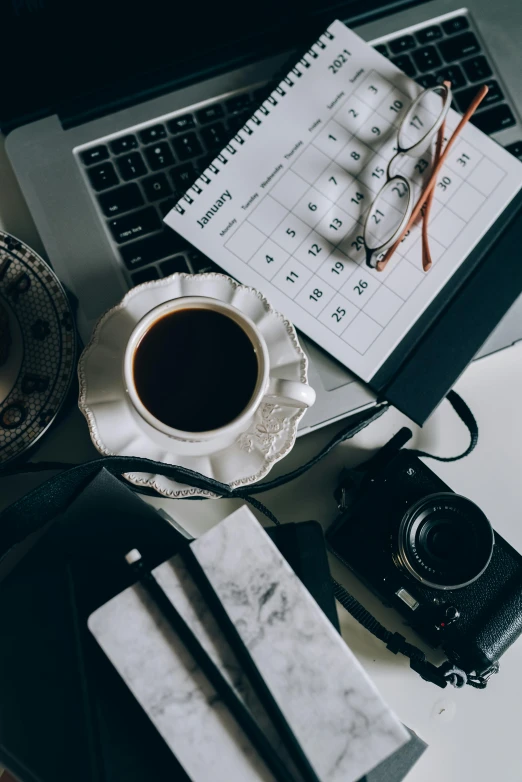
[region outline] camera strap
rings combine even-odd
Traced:
[[[9,552],[30,535],[38,531],[64,511],[101,468],[120,478],[127,472],[157,473],[220,498],[243,499],[277,525],[281,522],[255,495],[277,488],[297,478],[312,468],[340,444],[350,439],[383,415],[390,408],[387,402],[350,417],[349,423],[339,432],[309,461],[288,473],[260,484],[232,489],[228,485],[181,466],[170,465],[139,457],[107,456],[77,465],[60,462],[37,462],[4,469],[0,474],[0,478],[19,474],[56,470],[62,471],[5,509],[0,515],[0,562]],[[351,595],[337,581],[333,580],[335,594],[340,603],[367,629],[383,641],[392,652],[409,656],[411,667],[427,680],[444,687],[448,682],[460,687],[467,683],[481,688],[486,685],[450,665],[438,668],[427,661],[423,652],[407,642],[400,634],[388,631]],[[475,447],[478,440],[478,427],[473,415],[463,399],[453,390],[446,397],[470,432],[470,445],[463,453],[452,457],[442,457],[418,451],[412,453],[444,461],[453,461],[466,457]],[[407,441],[411,435],[411,430],[401,429],[375,456],[356,468],[358,472],[373,467],[388,449],[397,447],[400,440]],[[153,491],[126,484],[137,493],[159,496]]]
[[[390,406],[384,403],[351,417],[348,423],[316,456],[300,467],[280,477],[267,482],[251,486],[243,486],[233,489],[228,485],[181,466],[167,464],[140,457],[116,456],[107,456],[77,465],[60,462],[37,462],[6,468],[0,472],[0,479],[19,474],[60,470],[60,472],[6,508],[0,515],[0,562],[11,549],[33,533],[39,530],[65,510],[74,499],[101,469],[105,469],[114,476],[122,479],[126,473],[146,473],[159,474],[188,486],[208,492],[208,497],[243,499],[262,513],[275,524],[280,524],[275,515],[252,495],[275,488],[289,482],[305,472],[326,456],[339,444],[351,438],[384,414]],[[162,496],[153,491],[126,482],[127,486],[137,493],[154,496]],[[192,499],[204,500],[205,496]]]
[[[449,661],[437,666],[428,661],[424,653],[414,645],[409,643],[400,633],[389,631],[343,587],[332,578],[336,600],[366,629],[385,644],[390,651],[395,654],[399,653],[409,658],[411,668],[425,680],[443,688],[450,684],[459,689],[467,684],[479,689],[484,689],[490,676],[499,671],[498,663],[494,664],[487,672],[481,675],[470,675]]]

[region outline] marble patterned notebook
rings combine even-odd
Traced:
[[[244,506],[190,545],[321,782],[355,782],[409,740],[410,736],[383,700],[361,666],[249,510]],[[274,778],[174,634],[160,616],[138,584],[124,591],[93,613],[89,619],[90,630],[192,780],[196,782],[251,782]],[[179,556],[173,558],[153,571],[156,579],[288,765],[291,765],[274,730]]]

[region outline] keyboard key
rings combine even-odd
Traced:
[[[189,265],[195,274],[213,272],[221,273],[224,271],[219,267],[206,256],[196,250],[192,250],[189,254]]]
[[[239,112],[231,116],[226,125],[228,133],[231,135],[235,134],[246,122],[251,116],[251,111],[242,111],[244,112]]]
[[[144,204],[144,199],[136,183],[124,185],[98,197],[101,209],[106,216],[115,216],[139,207]]]
[[[174,164],[175,160],[170,149],[168,142],[161,142],[155,145],[147,147],[144,151],[145,156],[150,167],[154,171],[161,169]]]
[[[467,32],[451,38],[440,43],[439,48],[444,60],[449,63],[471,56],[480,52],[480,45],[474,34],[470,32]]]
[[[437,85],[437,80],[433,74],[425,74],[420,76],[416,78],[417,83],[426,89],[433,87]]]
[[[250,109],[254,110],[255,106],[249,93],[243,93],[234,97],[226,101],[226,108],[229,113],[234,113],[242,111],[246,109]],[[250,115],[252,112],[250,110]]]
[[[213,150],[218,148],[222,148],[229,139],[229,135],[225,128],[224,124],[221,122],[217,122],[201,130],[201,136],[208,150]]]
[[[185,273],[190,272],[185,257],[181,255],[175,257],[161,263],[160,266],[161,272],[164,277],[168,276],[175,273]]]
[[[516,124],[516,120],[510,108],[507,104],[502,104],[474,115],[471,119],[472,123],[481,130],[488,135],[510,127]]]
[[[489,88],[490,89],[480,105],[480,109],[488,107],[504,100],[504,96],[498,84],[495,80],[491,80],[486,83]],[[460,112],[464,113],[475,96],[478,90],[480,85],[474,85],[455,94],[455,98]]]
[[[174,187],[174,189],[182,194],[186,191],[188,187],[192,185],[198,175],[192,163],[186,163],[171,170],[170,174]]]
[[[92,186],[98,192],[118,184],[119,180],[113,165],[109,162],[107,162],[88,169],[87,173]]]
[[[159,279],[159,273],[155,267],[150,267],[139,271],[132,275],[132,279],[133,285],[137,285],[146,282],[154,280]]]
[[[174,134],[178,134],[186,131],[195,127],[195,122],[193,117],[190,113],[182,116],[177,117],[171,120],[167,123],[167,127],[170,133]]]
[[[388,46],[393,54],[399,54],[409,50],[415,48],[416,45],[415,40],[412,35],[405,35],[393,40],[388,42]]]
[[[427,46],[412,53],[413,58],[419,70],[422,72],[430,71],[441,66],[442,62],[434,46]]]
[[[454,65],[450,66],[447,66],[436,72],[435,76],[438,84],[440,84],[445,80],[451,81],[453,91],[459,89],[465,86],[467,82],[465,75],[459,65]]]
[[[512,154],[520,160],[522,160],[522,139],[509,145],[505,147],[507,151]]]
[[[82,162],[87,166],[106,160],[109,156],[109,152],[108,148],[104,145],[99,145],[82,152],[80,155]]]
[[[112,152],[117,155],[130,151],[138,147],[138,142],[136,136],[132,135],[129,135],[122,137],[115,140],[110,143],[110,147]]]
[[[409,76],[413,78],[416,74],[416,69],[409,55],[405,54],[398,57],[391,58],[391,61],[401,70]]]
[[[382,55],[388,58],[390,57],[390,55],[387,48],[385,44],[378,44],[372,47]]]
[[[419,44],[427,44],[439,39],[443,37],[443,33],[441,27],[437,25],[434,25],[418,31],[415,36]]]
[[[126,181],[134,179],[147,173],[147,170],[140,152],[134,152],[127,155],[122,156],[116,159],[116,164],[122,178]]]
[[[139,134],[140,141],[144,144],[150,144],[165,138],[167,134],[164,125],[158,124],[142,130]]]
[[[181,236],[168,227],[161,233],[126,245],[120,248],[120,254],[127,268],[132,270],[165,258],[180,252],[186,247],[186,243]]]
[[[196,117],[199,123],[204,124],[211,122],[220,118],[224,116],[224,110],[221,104],[217,103],[206,107],[196,113]]]
[[[469,23],[468,19],[464,16],[458,16],[448,20],[442,23],[442,28],[446,34],[451,35],[460,32],[469,28]]]
[[[177,202],[177,197],[173,197],[166,200],[159,204],[159,209],[161,214],[163,218],[170,212]]]
[[[158,173],[143,179],[141,183],[144,189],[146,196],[149,201],[155,201],[164,198],[172,193],[172,189],[164,173]]]
[[[486,82],[489,89],[488,93],[480,106],[487,107],[493,104],[504,100],[504,95],[498,83],[494,79]],[[477,85],[474,89],[478,90]]]
[[[172,141],[174,149],[180,160],[187,160],[190,158],[195,157],[203,153],[200,143],[195,133],[192,132],[175,138]]]
[[[109,227],[116,242],[121,244],[130,240],[138,238],[161,228],[161,221],[155,210],[151,206],[147,208],[109,222]]]
[[[492,71],[485,57],[483,56],[477,56],[462,63],[463,69],[471,82],[483,81],[492,75]]]

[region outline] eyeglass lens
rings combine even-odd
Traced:
[[[416,99],[404,117],[399,130],[398,136],[399,148],[404,152],[410,152],[414,154],[421,153],[419,148],[421,144],[429,145],[440,123],[440,119],[445,113],[447,105],[447,90],[442,86],[425,91]]]
[[[411,202],[410,184],[402,177],[398,176],[391,179],[381,190],[372,204],[369,211],[365,226],[365,237],[366,246],[372,250],[383,248],[395,237],[405,218],[409,214]]]

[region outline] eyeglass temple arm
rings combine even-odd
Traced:
[[[462,130],[476,110],[488,92],[488,87],[484,84],[480,89],[468,108],[448,142],[445,149],[438,162],[434,168],[426,186],[412,212],[410,219],[399,237],[391,248],[387,251],[385,256],[382,260],[378,261],[376,267],[378,271],[383,271],[388,262],[407,232],[412,226],[419,214],[426,199],[435,187],[438,175],[456,139]]]
[[[422,224],[422,259],[423,269],[426,273],[432,267],[432,260],[429,242],[428,230],[430,214],[435,192],[433,188],[425,201]],[[446,123],[444,121],[438,131],[434,162],[436,167],[441,156]]]
[[[426,199],[424,206],[421,212],[423,216],[422,223],[422,259],[423,271],[426,272],[432,267],[432,259],[429,244],[429,240],[428,231],[430,215],[435,193],[435,189],[433,189]],[[446,121],[445,117],[437,134],[437,139],[434,160],[434,167],[437,166],[441,156],[444,142]],[[451,100],[451,82],[448,80],[444,80],[442,85],[446,88],[449,99]]]

